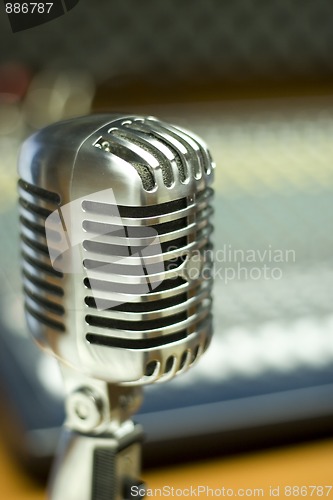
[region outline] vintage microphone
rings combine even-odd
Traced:
[[[141,385],[168,380],[187,370],[208,347],[212,333],[211,311],[212,263],[211,231],[213,162],[205,144],[194,134],[151,117],[124,115],[96,115],[60,122],[39,131],[23,144],[19,164],[20,213],[25,307],[28,325],[38,344],[58,358],[65,383],[66,421],[57,461],[53,471],[49,497],[53,500],[116,500],[134,498],[133,486],[144,495],[140,485],[140,455],[141,427],[131,422],[131,417],[141,404]]]

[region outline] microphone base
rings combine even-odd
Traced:
[[[48,499],[53,500],[125,500],[144,497],[144,486],[139,479],[141,467],[141,444],[143,434],[141,426],[133,423],[131,419],[141,404],[143,390],[139,387],[122,387],[89,377],[65,365],[61,365],[66,394],[65,404],[66,416],[58,451],[51,475]]]
[[[128,500],[132,498],[145,498],[145,486],[139,478],[141,471],[141,442],[143,438],[143,434],[141,426],[128,420],[113,433],[105,433],[97,436],[84,434],[64,428],[60,442],[57,457],[51,474],[48,499],[52,500]]]

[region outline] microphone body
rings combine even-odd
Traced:
[[[63,373],[66,390],[67,426],[71,429],[70,440],[61,456],[63,465],[58,466],[51,498],[102,500],[110,489],[114,499],[128,498],[124,492],[138,475],[138,440],[140,432],[129,419],[141,402],[140,387],[145,384],[167,380],[189,368],[208,347],[212,333],[211,302],[212,234],[211,213],[213,162],[205,144],[193,134],[150,117],[118,115],[97,115],[70,120],[52,125],[38,132],[24,143],[20,156],[19,171],[20,211],[25,309],[29,328],[39,345],[57,357]],[[90,451],[81,471],[94,485],[87,495],[82,490],[68,492],[69,472],[86,448]],[[122,476],[121,488],[115,479],[98,493],[102,479],[97,480],[98,472],[112,463],[115,477]],[[108,454],[95,449],[113,451]]]

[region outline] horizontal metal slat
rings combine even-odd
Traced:
[[[30,301],[28,297],[26,297],[25,306],[27,313],[34,317],[38,322],[40,322],[46,326],[61,332],[65,332],[65,328],[64,324],[58,321],[59,318],[57,316],[56,320],[51,319],[49,313],[44,314],[44,312],[39,311],[41,310],[36,309],[36,305],[34,302]]]
[[[155,309],[150,311],[147,309],[144,311],[138,312],[126,311],[126,304],[124,304],[123,310],[108,309],[100,310],[90,307],[92,315],[100,318],[129,321],[129,325],[132,322],[140,323],[146,321],[155,320],[160,318],[175,317],[175,315],[182,313],[187,313],[191,308],[200,304],[200,302],[209,297],[209,291],[205,291],[198,295],[190,298],[177,304],[172,304],[171,306],[160,309]]]
[[[45,283],[36,280],[30,276],[24,275],[23,278],[23,282],[25,289],[32,294],[39,295],[43,299],[50,302],[62,307],[63,301],[63,294],[61,295],[58,293],[54,293],[54,289],[50,286],[45,285]]]
[[[204,307],[193,315],[186,319],[176,323],[174,322],[168,326],[163,326],[155,328],[144,328],[141,330],[133,330],[126,328],[121,328],[119,323],[114,328],[115,323],[104,321],[106,322],[101,322],[97,325],[95,324],[87,323],[87,328],[92,333],[107,335],[107,332],[116,332],[116,336],[120,338],[153,338],[159,336],[166,336],[172,333],[189,328],[204,319],[209,313],[209,307]],[[126,326],[126,322],[121,326]]]

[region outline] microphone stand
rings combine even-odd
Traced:
[[[145,488],[143,482],[139,479],[141,471],[141,443],[143,436],[142,427],[131,420],[132,415],[137,411],[142,401],[142,389],[138,387],[126,387],[110,384],[103,381],[91,378],[66,366],[61,365],[67,395],[65,401],[66,417],[55,462],[51,474],[48,499],[53,500],[128,500],[132,498],[145,498]]]

